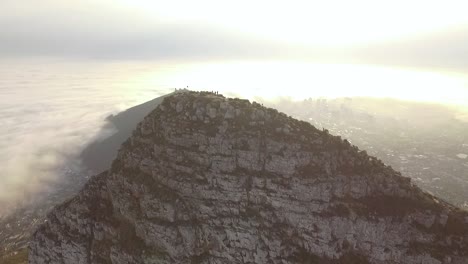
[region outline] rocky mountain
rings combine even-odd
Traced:
[[[37,230],[29,246],[30,263],[435,263],[468,263],[468,214],[422,191],[399,173],[339,137],[330,135],[326,130],[318,130],[309,123],[296,120],[282,113],[245,100],[229,99],[210,93],[183,92],[169,96],[141,122],[131,136],[122,146],[110,169],[92,178],[77,196],[54,209],[49,215],[46,223]]]
[[[468,158],[464,156],[468,151],[468,123],[456,118],[459,113],[446,106],[419,102],[412,102],[393,99],[363,98],[356,97],[331,99],[317,98],[311,98],[301,101],[281,100],[277,101],[263,101],[264,104],[288,114],[297,119],[309,122],[317,128],[329,130],[332,134],[342,136],[352,143],[396,169],[404,175],[409,177],[422,189],[458,207],[468,210]],[[91,142],[80,155],[84,168],[92,170],[96,174],[108,169],[115,158],[120,145],[130,136],[138,123],[162,101],[163,96],[140,105],[135,106],[123,112],[108,118],[103,134],[110,129],[116,132],[109,137]],[[186,91],[182,89],[177,91]]]
[[[0,216],[0,263],[10,263],[6,259],[13,258],[16,260],[11,263],[18,263],[17,256],[27,256],[26,249],[31,235],[35,230],[39,224],[43,222],[47,213],[55,206],[75,195],[87,181],[90,175],[107,170],[117,155],[118,150],[122,144],[131,134],[141,120],[161,103],[163,99],[171,93],[154,99],[126,110],[115,115],[109,116],[99,134],[98,138],[88,144],[77,158],[82,166],[78,168],[72,164],[64,164],[64,167],[55,173],[60,176],[61,180],[49,187],[49,191],[41,195],[35,195],[34,201],[13,206],[9,211],[10,213],[5,217]],[[180,89],[175,92],[182,92],[186,90]],[[113,133],[109,135],[109,130]]]

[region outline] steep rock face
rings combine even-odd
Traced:
[[[48,222],[39,228],[30,244],[30,263],[435,263],[468,263],[468,214],[461,211],[421,191],[406,178],[342,139],[316,129],[307,123],[295,120],[279,112],[245,100],[229,99],[209,93],[184,92],[168,97],[138,125],[131,138],[124,143],[110,170],[93,177],[77,197],[58,207],[49,215]]]

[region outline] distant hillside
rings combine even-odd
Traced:
[[[137,125],[145,116],[159,105],[164,98],[172,94],[171,93],[128,109],[116,115],[111,116],[106,119],[107,123],[103,129],[103,130],[107,130],[111,129],[115,130],[115,133],[106,138],[92,142],[82,151],[80,157],[85,167],[94,171],[95,172],[101,172],[108,169],[112,161],[116,156],[119,148],[124,141],[130,136]]]

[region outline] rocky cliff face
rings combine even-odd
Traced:
[[[124,143],[110,170],[92,178],[78,196],[55,209],[48,217],[48,222],[39,228],[30,244],[30,263],[428,263],[468,263],[468,214],[461,211],[421,191],[406,178],[342,139],[316,129],[307,123],[295,120],[281,113],[244,100],[226,98],[209,93],[184,92],[168,97],[138,125],[131,138]]]

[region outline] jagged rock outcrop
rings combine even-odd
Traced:
[[[93,177],[77,197],[58,207],[49,215],[48,222],[39,228],[30,244],[30,263],[428,263],[468,263],[468,214],[457,209],[420,190],[391,168],[341,139],[276,111],[245,100],[229,99],[210,93],[185,92],[168,97],[138,125],[131,138],[123,144],[110,170]]]

